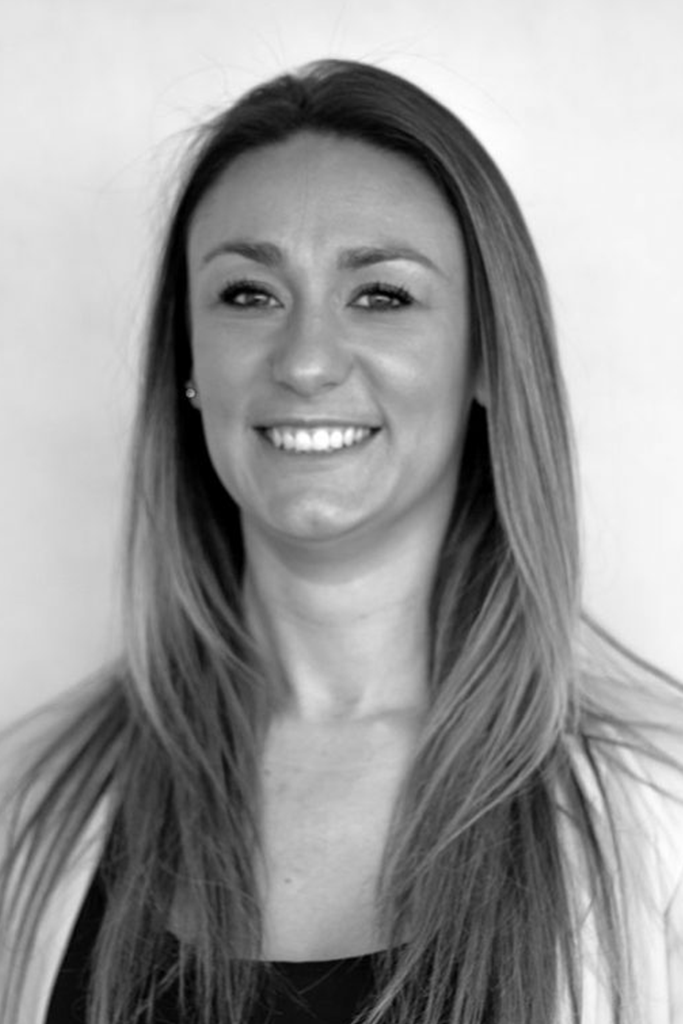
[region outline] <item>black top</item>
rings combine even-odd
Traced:
[[[313,962],[278,962],[273,964],[266,984],[248,1024],[348,1024],[358,1012],[370,994],[373,982],[373,964],[379,954],[369,954],[359,957]],[[53,989],[46,1024],[85,1024],[85,999],[90,976],[90,957],[105,910],[106,894],[100,870],[97,870],[75,925]],[[181,1019],[177,990],[170,988],[155,1005],[154,1024],[189,1024]],[[175,938],[169,931],[168,942],[177,945]]]

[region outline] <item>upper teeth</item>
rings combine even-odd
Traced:
[[[318,427],[310,430],[301,428],[276,427],[266,429],[265,434],[276,447],[296,452],[324,452],[351,446],[366,438],[371,432],[370,428],[360,427],[332,428]]]

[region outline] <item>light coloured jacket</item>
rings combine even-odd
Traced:
[[[623,854],[633,868],[634,891],[631,946],[638,990],[638,1007],[630,1000],[638,1024],[683,1024],[683,785],[675,773],[659,767],[647,771],[654,781],[679,792],[681,803],[640,782],[628,780],[629,799],[634,812],[623,820],[620,830]],[[61,879],[42,918],[18,1018],[1,1024],[44,1024],[55,980],[76,920],[102,852],[106,805],[102,803]],[[590,910],[587,906],[582,931],[583,1014],[581,1024],[610,1024],[609,1004],[600,976],[599,958]],[[5,956],[11,939],[0,921],[0,985],[7,976]],[[570,1024],[569,1006],[564,1006],[557,1024]]]

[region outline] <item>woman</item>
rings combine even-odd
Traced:
[[[382,70],[350,62],[324,61],[255,89],[206,128],[180,191],[163,251],[152,313],[130,479],[125,652],[117,663],[50,711],[57,721],[18,742],[1,894],[8,976],[2,1020],[113,1023],[140,1021],[326,1021],[524,1024],[683,1021],[683,895],[683,786],[675,757],[682,707],[678,685],[623,650],[580,612],[577,528],[568,416],[542,273],[517,205],[491,159],[457,118],[411,84]]]

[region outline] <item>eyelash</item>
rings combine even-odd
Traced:
[[[239,295],[244,293],[252,296],[257,295],[266,295],[268,291],[256,282],[246,279],[240,279],[226,285],[219,294],[219,302],[226,304],[234,304],[246,308],[254,308],[241,303],[234,303],[234,299]]]
[[[372,310],[392,311],[412,305],[414,301],[413,297],[404,287],[383,282],[374,282],[361,288],[355,299],[365,296],[384,296],[396,301],[399,305],[382,305],[369,308]],[[266,304],[256,303],[252,305],[248,303],[237,303],[233,300],[241,294],[253,296],[258,295],[269,296],[268,290],[256,282],[248,279],[240,279],[226,285],[219,294],[219,302],[229,305],[235,305],[244,309],[257,308],[264,308]]]
[[[412,305],[414,300],[412,296],[406,289],[401,286],[380,282],[376,282],[364,287],[363,287],[358,296],[359,297],[370,295],[386,296],[398,301],[399,306],[387,305],[379,308],[387,310],[394,310]]]

